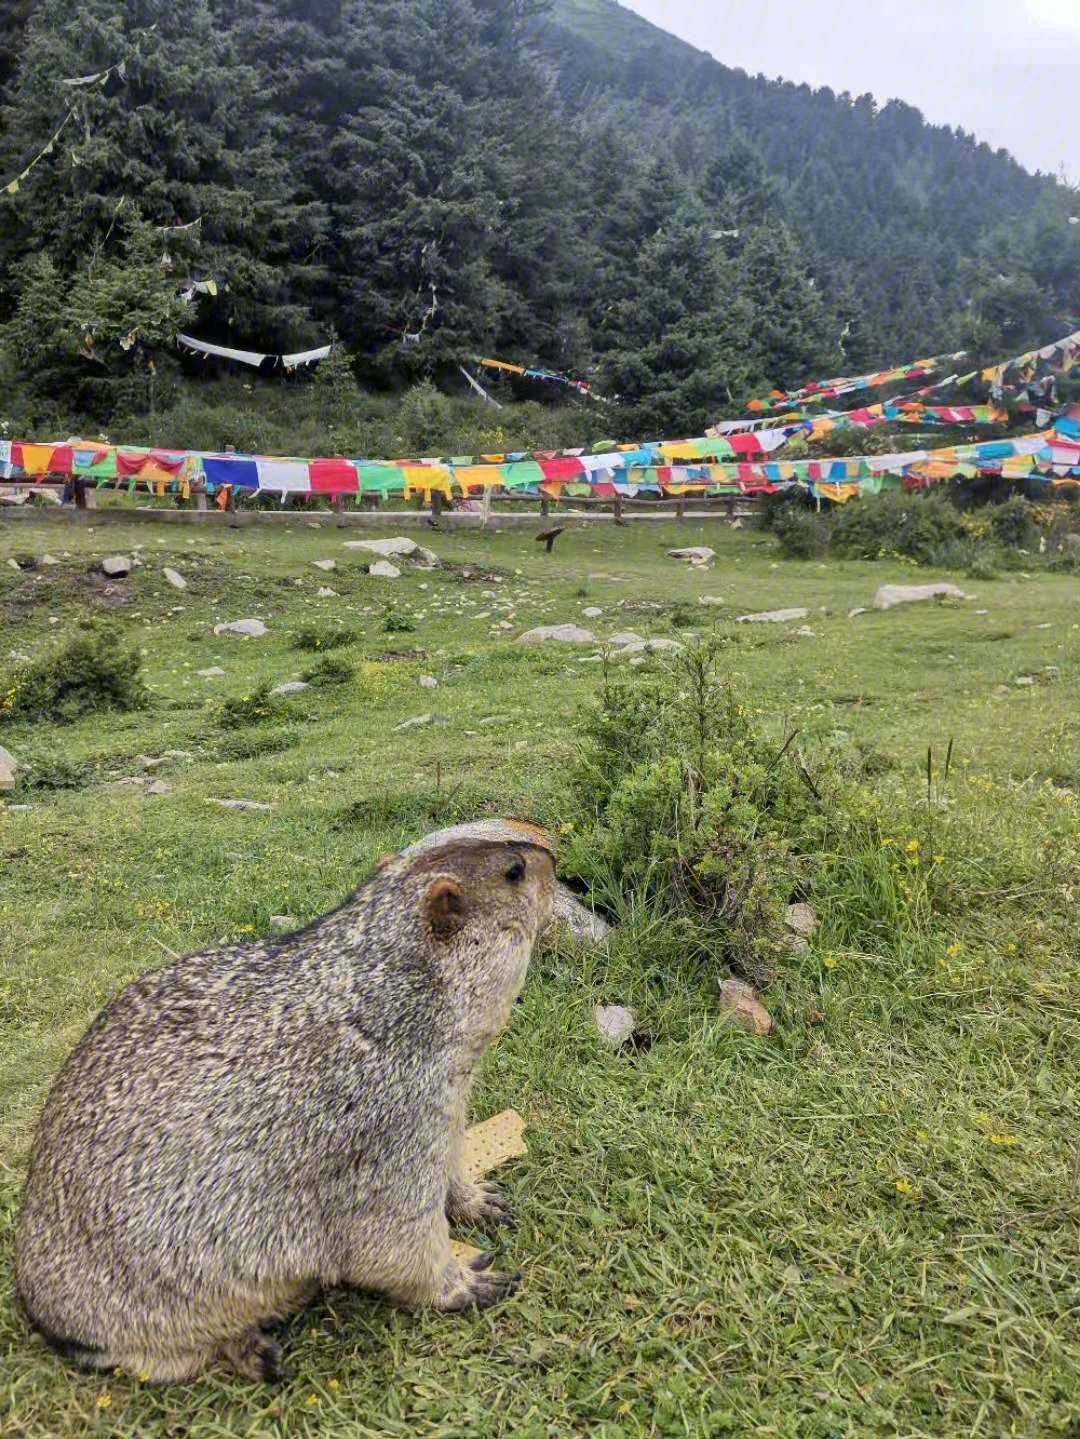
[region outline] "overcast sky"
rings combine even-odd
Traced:
[[[1026,167],[1056,174],[1062,165],[1072,182],[1080,181],[1080,0],[853,0],[830,0],[823,6],[779,0],[621,0],[628,7],[730,66],[855,95],[870,92],[881,102],[898,97],[919,108],[931,123],[957,125],[996,147],[1008,148]]]

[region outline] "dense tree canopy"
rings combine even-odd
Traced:
[[[913,108],[751,77],[724,67],[603,0],[324,0],[28,0],[0,16],[0,377],[8,391],[41,396],[107,421],[118,406],[153,405],[153,375],[177,364],[177,329],[229,346],[277,354],[318,345],[333,329],[363,384],[390,389],[422,377],[463,384],[456,366],[490,352],[590,375],[620,400],[624,425],[672,433],[695,429],[763,387],[965,345],[991,355],[1052,339],[1080,308],[1080,228],[1067,223],[1077,196],[958,131],[928,126]]]

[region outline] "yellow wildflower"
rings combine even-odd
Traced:
[[[903,1195],[911,1195],[914,1191],[914,1187],[909,1180],[902,1178],[895,1181],[896,1193]]]
[[[834,969],[837,964],[836,958],[832,955],[826,955],[821,962],[826,969]]]
[[[110,1407],[112,1402],[112,1395],[106,1392],[98,1395],[96,1402],[98,1407],[102,1409],[106,1409]]]
[[[991,1143],[997,1146],[1009,1147],[1017,1145],[1020,1142],[1017,1136],[1010,1134],[999,1134],[995,1133],[990,1135]]]
[[[907,852],[912,854],[917,853],[920,849],[920,844],[918,839],[914,839],[909,840],[906,846]]]
[[[948,958],[955,958],[961,953],[961,947],[957,942],[947,947],[946,954]]]

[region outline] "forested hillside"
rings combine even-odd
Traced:
[[[989,355],[1012,352],[1062,333],[1080,304],[1080,227],[1069,225],[1077,195],[960,132],[927,126],[912,108],[769,81],[727,68],[604,0],[234,0],[39,0],[0,11],[0,380],[7,410],[33,417],[43,406],[104,422],[145,409],[218,369],[177,351],[175,333],[276,356],[336,340],[361,386],[394,391],[428,376],[448,390],[466,386],[457,366],[489,353],[585,375],[620,402],[612,419],[626,429],[688,433],[772,384],[964,346]]]

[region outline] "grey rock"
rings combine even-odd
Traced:
[[[597,1029],[604,1039],[617,1046],[624,1044],[632,1037],[635,1029],[636,1021],[633,1010],[623,1006],[596,1006],[594,1016]]]
[[[1016,678],[1014,682],[1016,686],[1025,687],[1035,686],[1036,682],[1036,677],[1027,675]]]
[[[608,922],[581,903],[571,890],[558,880],[555,887],[554,906],[552,917],[547,927],[547,933],[565,932],[576,942],[587,944],[602,944],[611,932],[611,927]]]
[[[99,567],[102,573],[111,578],[121,578],[129,575],[133,567],[133,561],[129,556],[115,555],[102,558]]]
[[[788,905],[785,916],[785,925],[788,930],[805,938],[811,937],[817,926],[817,918],[813,907],[806,903],[798,903]]]
[[[930,584],[909,586],[899,585],[882,585],[875,594],[872,603],[873,609],[886,610],[901,604],[922,601],[939,597],[950,597],[960,599],[967,599],[971,597],[951,583],[935,582]]]
[[[431,689],[438,687],[438,682],[435,677],[427,675],[420,675],[417,682],[420,688]]]
[[[190,762],[194,761],[195,757],[193,753],[181,750],[170,749],[164,752],[163,757],[164,759],[185,761]]]
[[[682,650],[683,646],[678,642],[672,639],[663,637],[639,640],[625,645],[617,652],[619,657],[660,652],[677,652]]]
[[[317,598],[324,598],[337,597],[337,592],[328,587],[320,587],[317,592]]]
[[[400,557],[409,559],[421,568],[435,568],[439,563],[437,555],[421,546],[413,539],[404,536],[384,539],[353,541],[345,542],[345,548],[351,550],[366,551],[385,559],[389,557]]]
[[[518,643],[527,644],[539,644],[551,641],[564,643],[583,644],[595,644],[595,636],[591,631],[569,624],[539,626],[518,636]]]
[[[747,1032],[763,1037],[771,1033],[773,1026],[772,1017],[761,1003],[752,987],[737,979],[729,979],[722,982],[719,987],[720,1010],[737,1026]]]
[[[171,587],[177,590],[185,590],[187,587],[187,582],[181,574],[173,568],[165,567],[163,571],[164,576]]]
[[[789,633],[797,637],[816,637],[816,632],[812,630],[809,626],[804,625]]]
[[[266,625],[259,619],[250,618],[223,623],[213,627],[213,633],[218,636],[239,637],[245,638],[265,636],[268,632]]]
[[[702,595],[699,599],[699,604],[703,606],[711,606],[715,607],[722,606],[726,603],[722,597],[713,595]]]
[[[512,717],[508,715],[493,715],[481,718],[478,722],[482,726],[488,726],[500,724],[509,723]]]
[[[808,616],[808,609],[804,607],[796,607],[771,611],[751,613],[737,617],[736,623],[759,622],[787,622],[804,619]]]
[[[856,607],[848,611],[848,617],[849,619],[857,617],[868,612],[867,607]]]
[[[8,566],[17,572],[21,572],[21,567],[18,562],[14,557],[9,557],[6,562]]]
[[[18,804],[16,805],[10,804],[6,806],[6,812],[10,813],[23,812],[29,812],[33,807],[29,804]]]
[[[208,798],[206,802],[229,810],[246,811],[271,811],[271,804],[244,799],[230,799]]]
[[[398,567],[386,560],[377,560],[368,567],[368,575],[384,578],[400,578],[401,571]]]
[[[599,607],[595,606],[588,606],[581,611],[585,617],[593,619],[601,617],[604,611]]]
[[[171,793],[171,787],[165,780],[157,779],[146,787],[145,793],[149,795],[160,796],[165,796]]]
[[[315,567],[323,571],[334,571],[337,567],[337,562],[333,559],[319,559],[312,562]]]
[[[715,558],[715,552],[712,548],[704,546],[669,549],[667,553],[668,557],[687,561],[691,566],[700,566],[708,564]]]
[[[0,760],[0,791],[10,791],[14,790],[16,782],[13,768]]]
[[[294,917],[290,915],[273,915],[269,917],[269,924],[273,927],[282,930],[293,930],[299,928],[300,922]]]
[[[208,678],[214,678],[223,677],[226,673],[223,668],[216,666],[207,668],[196,671],[197,677]]]
[[[41,558],[41,564],[44,566],[57,566],[62,562],[50,554],[46,553]]]
[[[302,681],[288,681],[278,685],[271,689],[270,695],[286,695],[303,692],[309,687],[307,683]]]
[[[19,763],[13,755],[4,746],[0,745],[0,764],[4,765],[13,772],[19,768]]]
[[[609,644],[619,646],[631,645],[644,643],[643,637],[636,633],[627,631],[618,633],[610,637]]]
[[[429,725],[449,725],[449,717],[435,714],[425,714],[408,719],[394,726],[394,731],[399,732]]]

